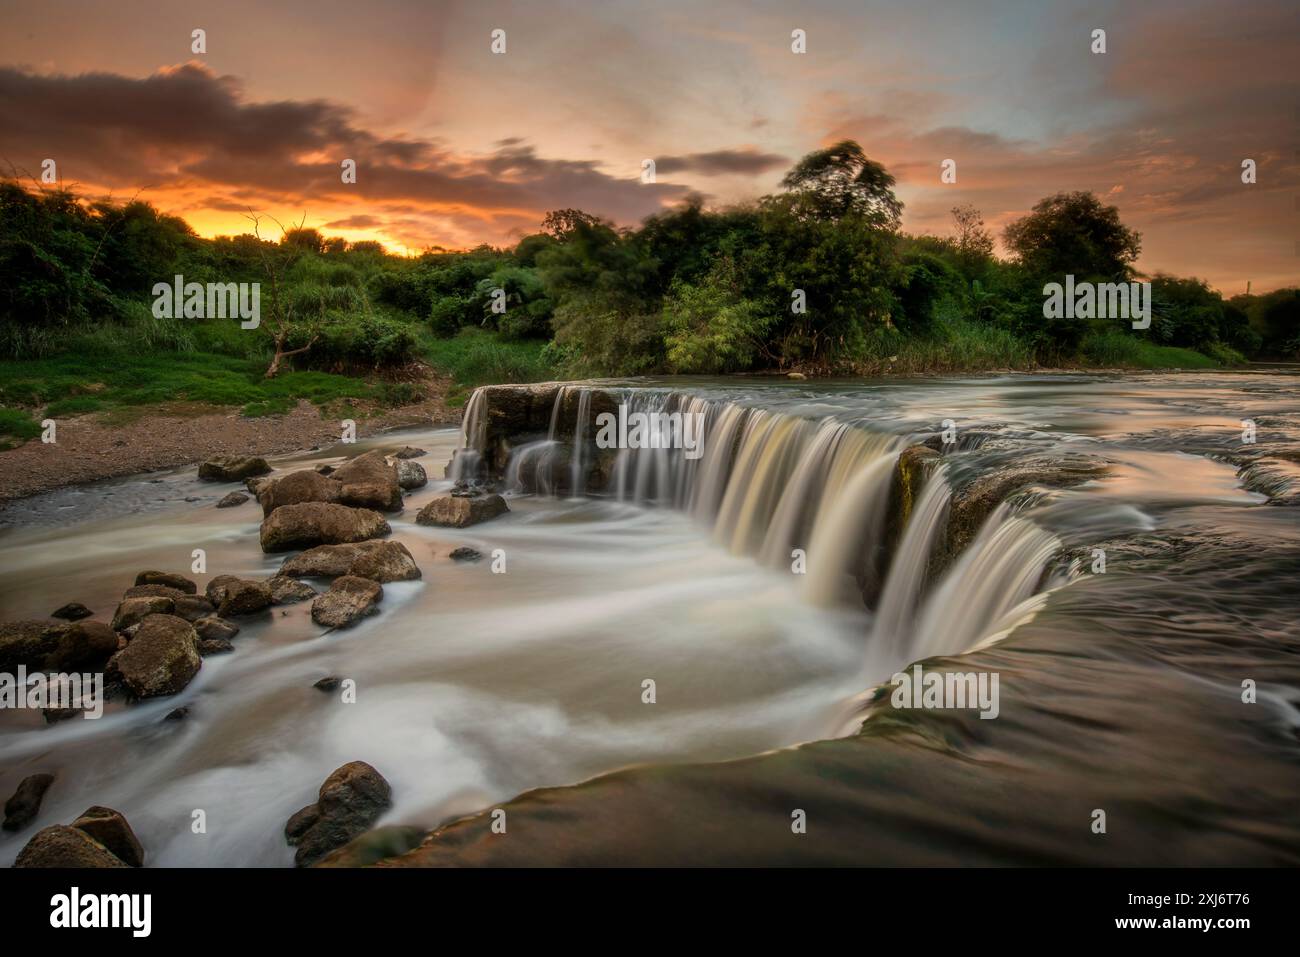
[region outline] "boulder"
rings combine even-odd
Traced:
[[[54,825],[37,832],[18,855],[13,866],[19,868],[114,868],[128,866],[106,848],[80,829],[63,825]]]
[[[109,625],[99,621],[87,620],[71,623],[62,631],[55,648],[47,657],[46,668],[58,672],[100,671],[118,650],[119,636]]]
[[[176,574],[150,570],[139,572],[134,583],[136,586],[151,585],[161,585],[176,589],[184,593],[192,595],[197,593],[197,586],[195,582],[183,576]]]
[[[259,494],[261,489],[269,483],[273,482],[276,480],[268,476],[262,476],[260,477],[251,477],[244,480],[245,488],[256,498]]]
[[[0,672],[14,673],[19,666],[25,666],[29,671],[43,669],[48,656],[56,650],[67,625],[38,620],[21,620],[0,623]]]
[[[374,581],[354,576],[343,576],[334,580],[329,590],[316,598],[311,605],[311,618],[319,625],[330,629],[350,627],[363,618],[377,613],[377,605],[383,596],[382,587]]]
[[[90,616],[94,613],[80,602],[70,602],[51,613],[51,617],[71,621],[76,621]]]
[[[249,495],[236,491],[228,493],[217,502],[215,507],[220,509],[236,507],[249,501]]]
[[[138,624],[146,617],[153,614],[171,614],[175,608],[173,599],[163,596],[143,596],[124,599],[117,608],[111,626],[114,631],[123,632]]]
[[[332,851],[345,845],[368,830],[391,804],[391,787],[378,771],[365,762],[355,761],[336,769],[320,787],[317,802],[295,813],[286,824],[286,839],[291,846],[296,846],[295,865],[301,867],[312,865]]]
[[[169,586],[158,584],[134,585],[123,593],[123,599],[143,597],[163,597],[171,599],[173,603],[180,598],[190,597],[187,593]]]
[[[268,608],[272,603],[272,597],[269,585],[265,582],[248,579],[242,579],[232,575],[220,575],[209,581],[205,594],[215,607],[217,616],[223,618],[253,614]]]
[[[372,450],[349,460],[333,472],[329,479],[342,483],[340,503],[355,507],[376,509],[380,511],[396,511],[402,508],[402,498],[397,469],[387,461],[382,450]]]
[[[468,497],[449,494],[433,499],[418,512],[416,519],[417,524],[462,528],[494,518],[510,511],[503,497],[496,494]]]
[[[154,614],[144,618],[131,642],[110,660],[108,670],[119,676],[129,691],[138,699],[174,694],[182,690],[199,671],[201,663],[196,646],[197,636],[192,625],[183,619],[168,614]]]
[[[351,868],[366,867],[385,859],[401,855],[419,846],[427,834],[424,830],[415,826],[390,825],[366,831],[342,847],[329,853],[313,866],[323,868]]]
[[[399,486],[405,490],[409,490],[422,487],[428,483],[427,474],[423,467],[417,462],[406,460],[399,460],[396,465]]]
[[[228,482],[245,480],[250,477],[264,475],[270,472],[271,468],[264,458],[247,456],[215,456],[201,463],[198,472],[198,477],[203,480]]]
[[[19,784],[17,789],[4,805],[3,830],[16,831],[22,829],[36,817],[46,792],[55,779],[52,773],[37,773],[25,777]]]
[[[337,544],[363,541],[388,534],[391,530],[387,521],[377,512],[363,508],[352,508],[342,505],[323,503],[302,503],[278,508],[262,522],[260,536],[261,546],[264,552],[272,553],[312,547],[323,544]]]
[[[342,492],[342,484],[332,478],[325,477],[314,470],[307,469],[292,472],[281,478],[265,482],[258,490],[258,500],[262,507],[264,516],[268,516],[278,508],[282,506],[312,502],[339,503]]]
[[[467,546],[460,546],[453,550],[449,554],[449,558],[458,562],[474,562],[479,561],[482,557],[481,553],[475,549]]]
[[[200,640],[223,640],[228,642],[236,636],[240,630],[238,625],[220,617],[204,617],[193,623],[194,630]]]
[[[408,549],[399,542],[383,541],[371,541],[351,544],[317,546],[287,560],[278,573],[282,576],[330,578],[348,575],[366,578],[382,583],[421,578],[421,573]]]
[[[173,614],[192,622],[204,617],[212,616],[215,612],[215,606],[209,599],[203,596],[186,596],[175,600]]]
[[[92,806],[73,822],[71,826],[85,833],[105,848],[123,863],[133,867],[142,867],[144,862],[144,850],[124,816],[118,811],[103,806]]]
[[[311,585],[280,574],[267,580],[268,586],[271,590],[273,605],[279,605],[293,604],[316,597],[317,592]],[[339,547],[337,546],[321,546],[325,547]]]

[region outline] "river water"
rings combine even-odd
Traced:
[[[418,507],[450,486],[441,469],[464,439],[458,429],[415,430],[273,461],[282,470],[334,463],[372,447],[421,446],[431,479],[389,523],[424,572],[421,581],[387,584],[380,614],[349,630],[322,636],[302,603],[244,623],[233,654],[211,657],[181,695],[46,726],[38,712],[0,712],[0,795],[37,770],[57,773],[37,821],[0,841],[0,865],[9,863],[33,831],[101,803],[126,814],[154,865],[288,866],[293,859],[281,828],[334,768],[353,759],[370,762],[392,783],[394,804],[382,822],[433,827],[531,790],[597,780],[563,793],[602,804],[569,839],[591,861],[886,862],[1092,861],[1055,833],[1050,803],[1085,780],[1110,781],[1140,805],[1157,793],[1177,821],[1163,830],[1232,862],[1300,861],[1295,795],[1300,779],[1300,646],[1296,625],[1300,522],[1238,477],[1245,419],[1256,425],[1259,446],[1284,448],[1300,439],[1300,382],[1276,373],[1124,376],[1054,375],[869,382],[647,380],[613,386],[647,409],[668,401],[707,417],[703,457],[689,465],[664,450],[624,455],[607,490],[587,497],[535,492],[547,449],[567,437],[541,435],[504,518],[460,531],[416,526]],[[213,508],[229,487],[201,483],[189,469],[41,495],[0,512],[0,619],[37,618],[74,599],[106,621],[140,569],[189,572],[193,549],[205,549],[208,573],[268,577],[283,561],[258,548],[259,507]],[[823,775],[806,764],[824,745],[734,762],[821,739],[868,742],[894,718],[872,709],[870,691],[908,663],[934,656],[1006,656],[1030,635],[1041,636],[1005,670],[1000,720],[970,723],[938,752],[923,718],[906,730],[908,773],[933,782],[889,806],[907,822],[929,815],[934,827],[886,844],[842,833],[793,859],[752,832],[746,797]],[[1039,487],[996,508],[950,564],[934,564],[955,495],[980,475],[1046,461],[1093,470],[1067,488]],[[714,854],[661,838],[665,823],[641,795],[658,767],[656,782],[703,814],[730,814],[738,823]],[[944,452],[891,553],[882,559],[892,468],[902,448],[927,439]],[[1009,796],[995,785],[1009,764],[1032,771],[1025,810],[1030,835],[988,837],[987,812]],[[943,782],[972,743],[990,770],[955,798]],[[880,801],[879,773],[871,773],[873,791],[836,797],[842,828]],[[1168,841],[1147,831],[1135,860],[1180,863],[1198,855],[1160,857]],[[312,686],[330,674],[356,680],[355,704]],[[510,862],[556,863],[553,839]],[[1260,683],[1258,704],[1233,706],[1243,678]],[[1277,458],[1272,495],[1289,490],[1289,459]],[[447,553],[463,544],[483,552],[482,562],[453,563]],[[631,789],[598,776],[633,767]],[[1135,770],[1159,783],[1133,791]],[[1106,551],[1105,574],[1094,572],[1095,548]],[[183,721],[162,720],[180,705],[191,709]],[[556,468],[579,473],[573,454]],[[201,808],[207,833],[190,827]]]

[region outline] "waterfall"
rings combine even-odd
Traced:
[[[478,477],[482,464],[482,456],[485,451],[487,426],[486,395],[482,389],[475,389],[467,404],[462,418],[461,437],[461,448],[456,451],[446,472],[446,477],[459,482]]]
[[[882,593],[875,628],[877,638],[898,647],[910,639],[918,603],[927,583],[927,571],[932,553],[944,527],[951,495],[945,474],[947,468],[940,463],[925,485],[896,550]]]

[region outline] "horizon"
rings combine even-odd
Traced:
[[[419,10],[381,1],[363,16],[342,3],[288,4],[260,12],[241,0],[216,13],[186,1],[159,13],[136,2],[101,11],[71,0],[36,9],[13,8],[0,54],[0,159],[25,172],[54,157],[60,181],[95,197],[139,198],[185,220],[201,237],[246,234],[248,209],[353,241],[378,240],[394,255],[508,245],[537,230],[546,211],[574,206],[626,227],[698,193],[710,208],[744,203],[778,190],[780,178],[802,155],[842,139],[855,139],[897,177],[904,232],[949,237],[951,206],[973,203],[1001,243],[1001,231],[1046,195],[1091,190],[1143,236],[1140,272],[1196,276],[1229,295],[1296,285],[1299,227],[1287,196],[1300,183],[1299,153],[1279,134],[1296,102],[1294,12],[1281,2],[1259,4],[1243,17],[1228,3],[1108,5],[1101,14],[1073,2],[1046,9],[1013,0],[938,14],[934,4],[849,11],[825,2],[792,12],[764,4],[741,19],[732,3],[705,13],[671,2],[651,13],[620,2],[595,11],[565,4],[565,17],[497,2]],[[1243,185],[1239,164],[1248,157],[1257,163],[1258,182]],[[340,161],[357,161],[356,184],[340,182]],[[1091,53],[1089,35],[1104,27],[1107,52]],[[641,160],[655,160],[656,183],[641,183]],[[793,29],[806,31],[806,54],[791,53]],[[506,53],[491,52],[493,29],[506,29]],[[99,40],[126,20],[132,27],[110,46]],[[956,161],[956,183],[939,181],[945,159]],[[205,29],[205,53],[191,50],[193,29]]]

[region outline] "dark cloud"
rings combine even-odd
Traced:
[[[751,147],[739,149],[722,150],[656,158],[656,174],[695,172],[705,176],[730,175],[756,175],[791,165],[786,157],[775,154],[761,152]]]

